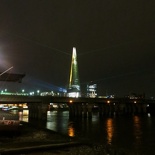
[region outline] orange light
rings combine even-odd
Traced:
[[[107,138],[108,143],[111,144],[113,136],[114,129],[113,122],[113,121],[110,117],[108,120],[107,118],[106,124]]]
[[[74,137],[75,136],[75,132],[73,127],[70,126],[68,129],[68,134],[70,137]]]
[[[70,100],[69,103],[72,103],[74,101]]]
[[[109,104],[110,102],[108,99],[107,103]]]

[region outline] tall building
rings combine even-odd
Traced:
[[[81,95],[80,84],[78,70],[77,56],[76,52],[76,48],[74,46],[73,48],[72,56],[71,65],[70,76],[69,80],[69,84],[67,93],[68,97],[80,97]]]
[[[97,97],[97,84],[90,82],[92,83],[87,84],[87,97],[93,98]]]

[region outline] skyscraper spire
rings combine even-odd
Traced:
[[[80,87],[79,77],[78,70],[77,56],[76,52],[76,48],[74,46],[73,48],[72,57],[71,64],[70,77],[69,81],[68,94],[69,97],[79,97],[81,96]]]

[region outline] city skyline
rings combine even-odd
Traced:
[[[155,46],[154,29],[155,25],[154,18],[155,14],[154,9],[153,2],[137,1],[130,1],[130,2],[121,0],[117,2],[113,0],[109,2],[99,0],[98,2],[80,1],[77,2],[69,0],[66,2],[59,2],[51,0],[41,1],[22,1],[16,0],[18,1],[0,1],[0,17],[1,21],[0,30],[0,73],[12,66],[14,67],[11,71],[11,73],[17,73],[26,74],[21,83],[9,83],[1,82],[0,84],[1,88],[9,87],[18,90],[22,88],[34,90],[40,89],[47,90],[57,90],[55,91],[66,89],[69,79],[72,47],[76,47],[77,49],[79,73],[81,86],[81,89],[85,89],[88,82],[93,81],[98,85],[99,94],[115,94],[118,96],[122,96],[133,92],[139,94],[145,93],[148,96],[155,96],[155,73],[154,68],[155,64],[154,57]]]

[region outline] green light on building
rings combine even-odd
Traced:
[[[68,94],[69,97],[80,97],[81,95],[80,88],[80,84],[78,70],[77,56],[76,52],[76,48],[74,46],[73,49],[71,64],[70,77],[69,81]]]

